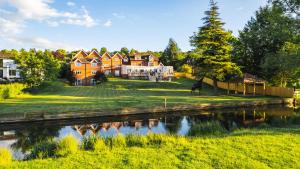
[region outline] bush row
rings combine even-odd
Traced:
[[[145,136],[133,135],[124,136],[120,134],[119,135],[112,137],[103,138],[99,136],[92,135],[88,137],[83,138],[81,143],[75,138],[71,135],[67,136],[59,141],[48,141],[37,144],[33,148],[27,158],[28,159],[42,159],[52,157],[63,157],[72,154],[76,153],[80,149],[84,150],[95,151],[104,151],[115,148],[121,148],[130,147],[137,146],[135,147],[155,146],[159,146],[163,144],[172,144],[177,143],[181,144],[188,143],[187,139],[183,137],[169,137],[164,135],[160,135],[152,134]]]
[[[14,97],[23,93],[23,91],[26,87],[26,85],[19,83],[13,83],[11,84],[1,84],[0,87],[0,100],[6,99]]]

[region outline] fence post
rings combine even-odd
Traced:
[[[230,93],[229,86],[230,88],[230,83],[228,81],[227,83],[227,95],[231,94]]]
[[[167,98],[165,96],[164,106],[166,110],[167,107]]]

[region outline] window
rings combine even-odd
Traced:
[[[9,70],[9,76],[16,76],[16,70]]]
[[[81,66],[81,63],[80,62],[76,62],[76,66],[79,67]]]
[[[3,70],[0,69],[0,78],[3,78]]]
[[[0,68],[3,67],[3,59],[0,59]]]
[[[77,75],[81,74],[81,71],[75,71],[76,76]]]
[[[126,58],[128,57],[124,58],[124,62],[128,62],[128,58]]]
[[[91,73],[92,75],[96,75],[97,71],[92,71]]]
[[[97,63],[94,62],[90,65],[93,67],[97,67]]]

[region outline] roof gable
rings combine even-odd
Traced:
[[[90,52],[88,56],[86,57],[90,59],[96,58],[100,58],[101,57],[97,51],[93,50],[94,51]]]
[[[105,52],[101,57],[101,58],[108,57],[110,60],[111,58],[111,57],[108,52]]]
[[[117,57],[120,59],[123,59],[123,56],[121,54],[117,53],[113,55],[112,58]]]
[[[74,56],[73,60],[74,58],[85,57],[89,55],[85,52],[86,51],[81,50]]]

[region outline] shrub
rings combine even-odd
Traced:
[[[42,159],[52,157],[56,156],[55,155],[55,153],[57,146],[57,144],[55,142],[51,141],[45,141],[47,142],[42,142],[35,145],[31,151],[30,156],[29,154],[28,159],[37,159],[35,158]]]
[[[10,164],[12,160],[12,155],[10,151],[4,148],[0,148],[0,166],[5,166]]]
[[[93,135],[86,137],[83,138],[82,144],[82,148],[85,150],[95,150],[95,146],[97,141],[99,138],[97,136]]]
[[[9,88],[5,87],[3,88],[1,88],[0,91],[0,98],[2,99],[6,99],[10,98],[10,92]]]
[[[101,72],[97,71],[95,77],[94,77],[97,83],[97,84],[105,82],[109,81],[108,80],[105,74]]]
[[[106,144],[110,146],[111,148],[116,147],[122,147],[126,146],[126,138],[123,136],[125,135],[119,134],[117,136],[106,138]]]
[[[208,122],[203,122],[192,126],[188,134],[188,135],[193,136],[213,135],[218,135],[223,134],[229,132],[217,121],[206,121]]]
[[[165,136],[161,134],[151,134],[147,135],[147,137],[149,144],[154,145],[160,145],[164,143],[164,138]]]
[[[192,67],[190,65],[186,64],[182,65],[179,69],[180,72],[187,73],[191,74],[192,72]]]
[[[61,156],[65,156],[69,154],[73,154],[77,152],[78,150],[79,144],[77,139],[73,136],[71,135],[69,135],[59,141],[57,146],[56,155]]]
[[[128,135],[126,138],[126,142],[128,146],[135,146],[142,147],[147,145],[148,141],[146,137],[145,136],[135,135]]]
[[[0,85],[0,99],[7,99],[13,97],[14,97],[23,93],[23,91],[26,87],[26,85],[19,83],[14,83],[10,84],[4,84]]]
[[[94,148],[95,151],[99,151],[106,150],[106,148],[107,148],[103,139],[102,138],[98,138],[95,143]]]

